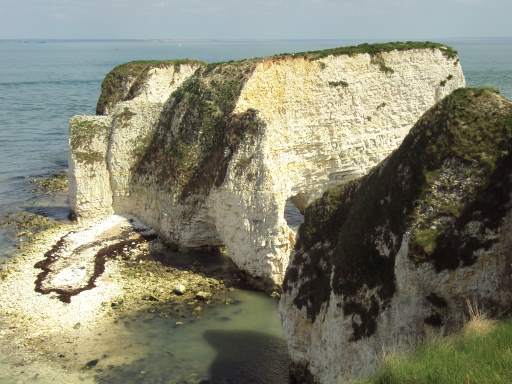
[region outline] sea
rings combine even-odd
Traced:
[[[69,210],[65,195],[49,196],[37,191],[31,182],[34,178],[47,176],[66,169],[68,153],[68,119],[75,114],[94,114],[102,79],[116,65],[133,60],[194,58],[210,62],[222,61],[358,44],[362,40],[269,40],[231,41],[209,40],[57,40],[32,39],[28,40],[0,40],[0,218],[17,211],[29,211],[64,220]],[[159,351],[172,343],[178,345],[179,364],[188,366],[206,378],[213,369],[220,369],[227,382],[238,382],[242,373],[239,366],[253,367],[252,375],[258,376],[258,369],[272,364],[275,376],[254,381],[271,384],[281,382],[286,370],[286,344],[283,339],[275,300],[260,294],[240,291],[240,310],[228,314],[231,322],[220,322],[214,319],[226,317],[222,313],[210,316],[198,324],[177,331],[164,323],[141,323],[139,327],[151,329],[141,342],[154,353],[136,369],[147,367],[165,382],[174,382],[173,369],[178,363],[162,357]],[[468,86],[489,86],[499,89],[504,96],[512,99],[512,38],[462,38],[458,39],[431,39],[450,45],[458,51]],[[10,258],[16,250],[16,240],[12,231],[2,227],[0,231],[0,264]],[[105,378],[103,382],[122,383],[133,381],[133,371],[121,369]],[[258,348],[246,348],[250,342],[258,343]],[[6,369],[0,355],[0,369]]]

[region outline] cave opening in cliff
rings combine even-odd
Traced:
[[[302,211],[298,208],[301,207],[300,200],[300,196],[299,195],[291,197],[287,200],[285,205],[284,216],[287,223],[289,227],[295,231],[297,231],[300,226],[304,221],[304,217]]]

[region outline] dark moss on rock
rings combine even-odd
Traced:
[[[45,193],[49,193],[62,192],[67,191],[68,187],[68,176],[66,171],[62,171],[47,176],[34,178],[31,182],[37,187],[37,190]]]
[[[440,327],[444,325],[444,322],[440,314],[435,312],[431,314],[424,319],[425,324],[429,325],[436,328]]]
[[[437,295],[437,294],[433,292],[426,296],[426,298],[434,307],[441,308],[446,308],[448,305],[447,301],[443,298]]]
[[[147,77],[149,71],[154,68],[161,68],[173,66],[178,72],[182,64],[204,64],[196,60],[182,59],[184,60],[156,60],[134,61],[117,66],[111,71],[107,75],[103,81],[101,87],[101,93],[97,104],[96,111],[97,115],[105,115],[111,107],[121,101],[129,100],[134,98]]]
[[[438,271],[471,265],[478,257],[478,250],[487,249],[496,241],[498,229],[510,208],[512,161],[512,103],[492,91],[484,89],[459,89],[428,111],[415,126],[398,149],[368,175],[347,185],[334,188],[306,209],[304,223],[301,227],[294,257],[285,277],[284,290],[289,293],[298,285],[298,292],[293,303],[299,308],[306,308],[309,320],[314,321],[324,305],[328,304],[332,293],[343,298],[343,311],[346,316],[352,316],[353,341],[369,336],[375,332],[377,315],[389,305],[395,291],[395,259],[404,238],[410,238],[408,257],[416,263],[430,263]],[[443,300],[433,296],[428,300],[435,306],[442,307]]]
[[[290,384],[318,384],[318,382],[309,370],[309,368],[306,364],[302,364],[292,363],[290,366]]]
[[[93,165],[99,162],[105,162],[105,153],[101,150],[101,146],[106,144],[110,130],[110,126],[108,121],[103,120],[104,118],[95,117],[91,118],[85,117],[77,117],[70,120],[70,148],[73,159],[78,162]]]
[[[392,68],[387,67],[382,57],[383,53],[395,51],[399,51],[420,50],[424,49],[433,50],[440,50],[446,58],[454,60],[455,65],[459,63],[456,50],[443,44],[432,42],[408,41],[406,42],[396,42],[378,43],[370,44],[366,43],[354,46],[348,46],[331,48],[322,50],[291,53],[282,53],[269,57],[265,57],[235,61],[220,62],[208,64],[208,68],[214,68],[219,65],[229,64],[234,65],[245,64],[249,62],[257,63],[266,60],[277,60],[291,58],[303,58],[307,60],[315,61],[323,59],[330,56],[354,56],[360,54],[369,54],[374,64],[378,65],[383,72],[390,73],[394,72]],[[320,61],[318,63],[321,69],[326,69],[326,64]]]
[[[341,87],[345,88],[349,86],[348,82],[341,80],[339,81],[331,81],[327,84],[332,87]]]
[[[17,237],[29,239],[41,232],[56,228],[62,224],[59,221],[36,213],[25,211],[20,211],[3,216],[5,217],[0,217],[0,228],[7,229],[11,226],[13,228]]]
[[[83,150],[92,146],[94,139],[98,137],[103,138],[107,136],[109,131],[109,126],[105,123],[93,120],[89,120],[84,118],[78,118],[76,119],[72,119],[70,123],[70,148],[72,152]]]
[[[90,165],[94,165],[96,163],[101,163],[105,161],[105,154],[101,152],[95,151],[74,151],[73,155],[76,161],[80,163],[85,163]]]
[[[254,70],[255,63],[248,61],[243,64],[225,64],[201,68],[174,93],[161,115],[160,123],[145,154],[135,169],[134,182],[142,184],[156,180],[167,188],[174,201],[181,202],[204,199],[213,186],[220,186],[224,180],[230,160],[242,142],[250,145],[253,139],[263,127],[263,122],[259,119],[256,111],[250,109],[242,113],[233,113],[243,86]]]

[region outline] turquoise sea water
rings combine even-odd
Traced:
[[[51,174],[67,167],[67,121],[74,114],[93,114],[102,79],[111,68],[118,64],[137,59],[196,58],[210,62],[354,44],[361,41],[335,40],[283,41],[57,41],[0,41],[0,216],[12,211],[27,209],[63,217],[67,212],[66,202],[61,199],[43,199],[33,192],[29,178]],[[156,351],[154,356],[134,368],[140,370],[146,365],[166,379],[173,377],[159,353],[163,341],[176,343],[182,347],[184,363],[206,359],[197,369],[200,373],[208,367],[221,373],[221,377],[239,377],[233,367],[247,364],[258,367],[283,358],[284,343],[281,336],[274,302],[263,296],[242,292],[245,311],[233,314],[233,323],[216,324],[214,318],[163,338],[167,324],[151,323],[157,335],[145,339]],[[469,86],[486,85],[499,88],[504,95],[512,99],[512,38],[497,39],[464,39],[445,42],[458,50],[467,81]],[[14,243],[10,234],[0,229],[0,262],[12,253]],[[124,367],[103,378],[104,382],[127,382],[127,377],[134,377],[130,367]],[[253,382],[280,382],[285,364],[276,364],[274,379],[260,378]],[[255,351],[245,352],[240,346],[248,347],[244,340],[252,340],[255,336],[259,342]],[[259,361],[244,361],[244,355],[261,356]],[[271,355],[259,352],[272,351]]]

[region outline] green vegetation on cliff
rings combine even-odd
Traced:
[[[249,110],[242,114],[233,113],[242,88],[254,69],[256,63],[249,61],[241,63],[216,65],[201,68],[176,91],[163,111],[160,124],[144,157],[136,168],[136,178],[143,183],[146,176],[151,175],[161,184],[170,187],[172,199],[183,200],[190,196],[204,197],[214,185],[219,186],[223,181],[231,158],[247,135],[253,135],[259,130],[262,123],[254,110]]]
[[[69,131],[70,141],[70,147],[72,155],[77,162],[92,164],[104,161],[105,157],[105,153],[99,152],[95,147],[95,140],[99,142],[105,143],[108,136],[110,127],[107,121],[102,121],[103,117],[89,118],[80,116],[73,118],[70,122]]]
[[[501,189],[508,187],[502,181],[508,171],[512,146],[512,110],[511,105],[492,90],[484,89],[459,89],[443,101],[443,108],[431,113],[419,123],[417,129],[425,132],[419,140],[425,150],[419,157],[423,174],[423,185],[420,197],[415,203],[416,208],[411,217],[414,222],[411,233],[412,247],[417,262],[432,261],[437,269],[454,269],[461,263],[467,265],[473,262],[472,252],[479,246],[486,247],[486,242],[478,241],[474,238],[457,235],[470,220],[481,221],[481,210],[492,212],[501,209],[492,206],[491,200],[498,204],[504,203],[503,199],[496,198],[502,195]],[[485,223],[487,229],[494,228],[499,225],[502,215],[497,214],[495,218],[489,217]],[[473,205],[468,207],[468,201],[473,201]]]
[[[251,59],[236,60],[208,64],[208,72],[221,65],[244,66],[251,65],[269,59],[279,59],[291,57],[303,57],[309,60],[318,60],[330,56],[366,54],[370,55],[374,64],[378,65],[381,70],[388,74],[393,73],[393,69],[387,66],[382,57],[382,53],[389,52],[396,50],[403,51],[417,49],[439,49],[447,58],[456,60],[457,56],[457,51],[443,44],[430,42],[409,42],[394,42],[370,44],[366,43],[354,46],[339,47],[315,51],[279,54],[272,57],[266,57]],[[174,66],[178,70],[182,64],[203,65],[207,64],[197,60],[183,59],[181,60],[156,60],[134,61],[117,66],[107,74],[101,85],[101,93],[95,110],[98,115],[105,115],[109,108],[117,103],[134,97],[140,86],[144,83],[147,73],[153,68]]]
[[[369,379],[360,382],[360,384],[508,384],[512,382],[512,321],[508,320],[499,323],[487,332],[479,332],[475,330],[465,331],[453,336],[428,342],[409,353],[393,354],[384,359],[384,363],[375,375]]]
[[[366,43],[354,46],[350,46],[331,48],[322,50],[292,53],[283,53],[275,55],[271,57],[265,57],[253,59],[236,61],[222,62],[210,64],[208,66],[215,66],[223,64],[240,64],[249,61],[257,62],[270,59],[283,59],[291,57],[296,58],[303,58],[314,61],[322,59],[331,56],[354,56],[358,54],[370,54],[373,63],[379,66],[380,70],[388,74],[394,73],[393,69],[386,65],[382,56],[383,53],[394,51],[403,51],[421,49],[440,50],[446,58],[454,60],[454,63],[458,63],[457,55],[457,51],[451,47],[439,43],[429,42],[424,42],[409,41],[405,42],[398,42],[378,43],[370,44]],[[326,65],[320,61],[322,68]]]
[[[408,41],[406,42],[398,42],[378,43],[370,44],[366,43],[354,46],[339,47],[335,48],[320,50],[316,51],[302,52],[291,54],[282,54],[276,57],[280,57],[292,56],[297,57],[304,57],[311,60],[317,60],[332,55],[334,56],[347,55],[351,56],[359,54],[368,54],[372,56],[377,56],[382,53],[394,51],[395,50],[402,51],[418,49],[439,49],[448,59],[455,59],[457,56],[457,50],[443,44],[431,42],[426,42]]]

